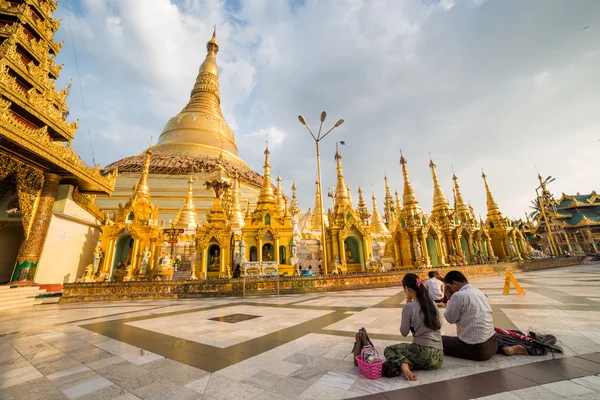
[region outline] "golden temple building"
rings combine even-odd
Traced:
[[[79,124],[68,120],[69,111],[66,101],[70,86],[58,91],[55,84],[62,67],[54,63],[63,43],[54,41],[54,34],[61,23],[52,16],[58,6],[55,0],[25,0],[17,2],[0,1],[0,242],[2,246],[0,260],[0,283],[55,285],[74,281],[93,260],[92,254],[99,234],[98,222],[104,218],[94,199],[97,194],[108,195],[112,192],[117,174],[116,168],[106,175],[98,167],[88,167],[70,146]]]

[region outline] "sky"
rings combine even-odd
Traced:
[[[346,122],[320,143],[324,191],[336,182],[334,154],[337,140],[347,144],[340,148],[346,181],[357,205],[356,189],[361,186],[368,203],[374,192],[382,209],[385,173],[392,188],[402,193],[403,183],[399,160],[401,149],[406,159],[410,178],[423,210],[431,212],[433,191],[429,152],[437,166],[439,180],[448,198],[452,199],[452,167],[458,177],[463,195],[480,215],[486,218],[485,191],[481,175],[482,167],[500,209],[508,217],[521,218],[535,196],[537,173],[557,178],[549,187],[556,196],[599,190],[597,159],[600,149],[600,2],[594,0],[400,0],[234,0],[61,0],[55,16],[63,22],[55,38],[65,42],[56,62],[64,64],[58,86],[73,83],[69,98],[70,118],[81,121],[73,145],[86,163],[104,165],[141,152],[157,139],[167,121],[185,106],[206,50],[205,45],[217,25],[222,110],[236,137],[240,156],[255,170],[262,173],[265,139],[268,132],[273,173],[280,172],[286,194],[295,178],[300,206],[305,210],[314,204],[316,161],[314,142],[296,116],[303,114],[312,129],[318,129],[320,111],[327,111],[326,130],[342,117]]]

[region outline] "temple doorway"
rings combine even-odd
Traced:
[[[208,248],[208,256],[206,261],[207,263],[207,271],[210,273],[220,273],[220,262],[221,250],[219,244],[211,244]]]
[[[440,265],[435,238],[431,235],[428,235],[426,239],[427,250],[430,258],[430,262],[432,266],[438,266]]]
[[[471,259],[470,252],[467,239],[463,236],[461,236],[460,240],[461,248],[465,255],[467,262],[471,263]]]
[[[249,258],[250,262],[256,262],[258,259],[257,253],[257,249],[255,246],[251,246],[250,249],[250,254],[249,252],[250,257]]]
[[[0,253],[0,284],[4,284],[10,282],[11,276],[15,266],[17,256],[20,246],[24,239],[24,235],[22,225],[19,220],[15,225],[0,228],[0,243],[2,243],[2,250]]]
[[[125,268],[131,261],[133,244],[134,240],[129,234],[122,234],[117,240],[115,244],[115,249],[113,259],[113,264],[110,273],[111,280],[115,272],[114,271],[118,268]]]
[[[272,244],[271,243],[267,243],[262,246],[262,260],[260,261],[273,261],[275,260],[274,253],[274,248]]]
[[[355,236],[348,236],[344,241],[345,253],[345,257],[348,269],[348,272],[359,272],[364,271],[365,266],[364,257],[361,240]]]

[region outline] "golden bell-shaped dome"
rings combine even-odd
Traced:
[[[200,67],[199,72],[188,103],[181,112],[168,121],[153,150],[158,153],[186,153],[217,158],[222,153],[224,158],[228,161],[245,166],[245,162],[239,156],[234,134],[226,122],[220,107],[219,75],[216,57],[219,50],[219,46],[216,40],[216,29],[212,37],[207,44],[207,55]]]

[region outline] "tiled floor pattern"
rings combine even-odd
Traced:
[[[537,357],[498,355],[488,362],[476,362],[447,358],[438,371],[421,371],[419,382],[407,382],[401,378],[369,380],[359,375],[350,355],[354,332],[364,325],[381,352],[389,344],[411,339],[399,337],[398,331],[403,295],[400,288],[392,288],[290,296],[162,301],[139,301],[37,306],[32,308],[0,312],[0,399],[336,399],[375,395],[374,399],[460,399],[473,398],[498,399],[600,399],[600,360],[596,354],[600,351],[600,265],[587,265],[516,275],[528,295],[501,296],[504,278],[496,277],[472,280],[491,298],[496,326],[554,333],[566,351],[552,362],[552,355]],[[455,327],[445,324],[442,331],[453,334]]]

